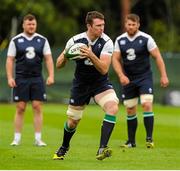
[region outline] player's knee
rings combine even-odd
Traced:
[[[32,107],[35,112],[35,113],[39,114],[42,113],[42,109],[41,105],[42,107],[42,102],[40,101],[32,101]]]
[[[127,114],[130,115],[134,115],[136,112],[136,106],[129,108],[127,108]]]
[[[130,109],[134,107],[138,104],[138,98],[135,98],[131,99],[124,100],[124,102],[123,102],[127,109],[128,108]]]
[[[144,111],[152,111],[152,103],[150,102],[146,102],[142,104],[142,107]]]
[[[83,114],[83,109],[75,109],[70,106],[69,105],[67,112],[68,119],[69,118],[73,120],[77,121],[81,119]]]
[[[118,97],[117,97],[115,92],[110,92],[112,93],[109,93],[102,97],[97,103],[108,113],[116,114],[118,111],[118,107],[119,101]]]
[[[33,109],[35,112],[36,113],[41,113],[41,107],[37,105],[33,105]]]
[[[118,108],[119,110],[117,102],[113,101],[111,101],[107,102],[104,106],[104,109],[106,113],[114,115],[118,113]]]
[[[17,110],[17,114],[21,115],[24,114],[25,110],[25,108],[18,108]]]
[[[110,112],[112,112],[112,114],[117,114],[119,109],[119,107],[117,103],[115,101],[113,106],[112,104],[112,107],[110,108]]]
[[[17,105],[17,114],[24,114],[26,106],[24,105]]]

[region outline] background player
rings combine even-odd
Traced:
[[[126,33],[124,33],[118,37],[115,42],[115,47],[113,55],[113,66],[119,78],[119,80],[122,85],[122,98],[126,107],[127,111],[127,119],[128,137],[128,141],[122,147],[136,147],[135,139],[135,135],[138,123],[137,124],[136,107],[138,103],[138,97],[140,97],[141,104],[143,109],[144,123],[146,130],[146,144],[148,148],[154,147],[153,138],[153,134],[154,116],[152,104],[153,102],[153,86],[152,73],[150,65],[150,60],[149,56],[151,55],[155,60],[160,73],[160,83],[162,87],[167,87],[169,83],[168,78],[166,72],[165,65],[159,50],[155,42],[151,36],[139,30],[140,25],[140,21],[139,17],[135,14],[128,14],[125,20],[125,25]]]
[[[9,45],[7,56],[6,68],[7,72],[8,85],[13,89],[13,99],[16,103],[15,126],[14,140],[11,145],[15,146],[20,144],[21,138],[21,134],[23,123],[24,114],[26,107],[28,101],[32,101],[32,106],[34,114],[35,141],[36,146],[47,146],[41,139],[41,133],[43,117],[42,112],[42,101],[46,100],[46,97],[44,81],[42,75],[42,62],[44,58],[48,72],[48,76],[46,82],[47,85],[50,85],[54,83],[54,68],[51,53],[50,47],[47,39],[41,35],[36,33],[37,23],[36,19],[34,15],[29,14],[24,17],[23,22],[23,32],[14,37],[11,41]],[[14,76],[14,62],[15,64],[15,79]]]

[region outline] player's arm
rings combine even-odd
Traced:
[[[60,69],[60,68],[64,67],[67,61],[67,60],[64,55],[64,51],[65,52],[64,50],[59,56],[57,59],[56,64],[56,68]]]
[[[74,44],[74,40],[73,37],[69,39],[66,44],[65,48],[61,54],[59,56],[56,61],[56,68],[59,69],[64,67],[68,60],[67,59],[64,54],[65,54],[66,50],[70,48],[68,47],[70,47]]]
[[[128,82],[130,82],[128,78],[124,73],[123,67],[121,61],[122,61],[121,59],[121,55],[120,51],[114,51],[113,53],[112,60],[112,64],[113,68],[115,71],[118,77],[120,82],[122,85],[126,85],[130,83]]]
[[[103,75],[107,74],[108,73],[111,62],[111,55],[107,54],[102,54],[101,53],[100,58],[97,58],[96,56],[93,58],[94,57],[90,58],[96,69]]]
[[[49,85],[53,84],[54,82],[54,65],[52,57],[52,55],[50,54],[46,55],[43,56],[45,56],[45,60],[46,66],[48,73],[48,77],[46,81],[46,84]]]
[[[84,47],[80,48],[82,49],[82,56],[85,56],[90,59],[90,60],[93,64],[96,69],[103,75],[104,75],[108,72],[110,64],[111,64],[111,56],[107,54],[101,54],[99,59],[92,51],[91,46],[90,47],[86,48],[88,47]]]
[[[160,81],[161,86],[163,87],[167,87],[169,83],[168,77],[167,76],[166,69],[163,59],[159,50],[157,46],[155,49],[154,47],[154,49],[150,51],[151,56],[155,59],[156,63],[157,66],[161,76]]]
[[[166,68],[162,57],[160,51],[155,42],[153,38],[150,36],[148,40],[147,47],[151,56],[155,59],[157,67],[160,73],[160,83],[162,87],[167,87],[169,83],[168,76],[167,78]]]
[[[122,63],[122,59],[121,59],[122,57],[120,49],[118,42],[118,40],[116,39],[114,47],[114,51],[112,57],[112,64],[115,71],[118,77],[120,82],[122,85],[126,85],[129,84],[130,80],[128,78],[124,73],[124,71]]]
[[[11,88],[16,87],[16,83],[13,74],[14,76],[14,65],[16,53],[16,48],[14,43],[12,39],[9,44],[7,55],[6,64],[6,72],[7,76],[8,84]]]
[[[111,59],[113,48],[113,44],[111,40],[109,41],[107,41],[102,50],[99,59],[93,52],[91,46],[87,47],[81,47],[82,56],[84,56],[90,59],[90,60],[93,64],[96,69],[103,75],[105,75],[108,71],[111,63]]]
[[[52,58],[50,46],[48,41],[47,38],[44,46],[43,53],[46,65],[47,70],[48,72],[48,76],[46,80],[46,84],[49,85],[53,84],[54,82],[54,67],[53,58]]]
[[[16,87],[16,83],[13,76],[14,66],[14,62],[15,58],[12,56],[7,56],[6,65],[6,72],[7,76],[8,84],[11,88]]]

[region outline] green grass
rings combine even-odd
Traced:
[[[9,144],[11,143],[13,136],[13,123],[15,108],[15,104],[0,104],[0,169],[5,170],[15,169],[22,170],[41,170],[102,170],[134,170],[132,169],[141,170],[167,170],[165,169],[176,170],[180,169],[180,117],[179,108],[155,105],[154,107],[155,119],[154,137],[155,143],[155,149],[146,149],[145,144],[145,132],[143,124],[142,112],[140,106],[138,109],[138,120],[139,124],[137,132],[137,148],[131,149],[127,149],[124,153],[119,146],[127,139],[125,111],[123,106],[120,106],[120,111],[117,118],[117,123],[109,143],[109,145],[113,150],[113,157],[101,161],[96,161],[95,156],[98,148],[100,136],[101,123],[104,116],[103,111],[95,105],[89,105],[86,109],[82,120],[80,123],[76,133],[73,138],[71,143],[71,147],[64,161],[56,161],[52,160],[53,153],[55,152],[61,143],[63,132],[63,125],[66,118],[65,114],[67,106],[59,104],[44,104],[44,117],[43,140],[48,143],[47,147],[40,148],[33,145],[34,141],[33,116],[31,106],[28,106],[25,116],[22,138],[22,144],[17,147],[11,147]]]

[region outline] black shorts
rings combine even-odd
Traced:
[[[88,84],[83,82],[77,81],[79,80],[74,79],[73,81],[73,85],[71,89],[71,96],[69,102],[69,104],[76,106],[82,106],[86,104],[89,104],[91,97],[95,97],[94,96],[103,92],[109,89],[113,89],[113,88],[112,84],[107,81],[108,80],[96,83],[98,82]]]
[[[146,76],[139,78],[131,81],[128,85],[122,87],[122,98],[123,100],[127,99],[131,99],[137,97],[138,97],[142,94],[153,94],[153,81],[152,77]]]
[[[36,100],[41,101],[46,101],[46,98],[45,85],[42,77],[34,77],[32,78],[18,78],[14,81],[16,81],[17,88],[16,86],[13,90],[13,101],[17,102],[20,101],[26,101],[24,102]]]

